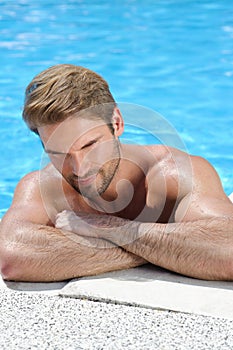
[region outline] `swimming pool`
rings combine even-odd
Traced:
[[[221,177],[226,193],[233,192],[233,97],[233,8],[230,1],[197,0],[193,1],[171,0],[156,1],[150,0],[100,1],[51,0],[47,1],[19,0],[17,1],[0,1],[0,55],[1,59],[0,86],[1,141],[2,149],[0,161],[1,172],[0,181],[0,217],[4,214],[11,202],[15,186],[23,175],[40,167],[41,146],[36,136],[29,132],[21,119],[24,89],[34,75],[51,65],[62,63],[71,63],[85,66],[98,72],[106,78],[117,101],[138,104],[157,111],[167,119],[178,132],[190,153],[204,156],[215,166]],[[131,133],[135,141],[137,134]]]

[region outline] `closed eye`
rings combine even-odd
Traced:
[[[55,155],[64,155],[62,156],[66,155],[66,153],[54,151],[52,150],[46,150],[44,151],[48,154]]]
[[[93,140],[84,145],[81,149],[84,149],[89,147],[97,142],[97,140]]]

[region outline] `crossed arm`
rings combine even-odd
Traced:
[[[0,255],[1,273],[4,279],[9,280],[21,281],[44,282],[64,280],[78,277],[98,274],[110,271],[135,267],[144,264],[145,260],[138,256],[128,252],[112,243],[102,239],[87,237],[83,237],[71,232],[54,228],[49,226],[15,220],[10,220],[11,212],[7,217],[3,219],[1,231]],[[11,221],[10,225],[8,220]]]
[[[103,217],[86,215],[78,216],[71,212],[62,212],[57,219],[57,227],[66,228],[83,235],[87,237],[96,237],[113,242],[125,250],[138,256],[153,264],[157,265],[178,273],[196,278],[214,280],[233,280],[233,219],[229,217],[218,217],[210,219],[204,219],[192,222],[186,222],[170,224],[138,223],[114,217]]]
[[[57,215],[56,227],[50,227],[46,222],[46,215],[42,205],[38,205],[39,199],[32,201],[31,195],[35,190],[30,177],[28,182],[23,180],[16,191],[12,207],[5,216],[0,226],[0,255],[1,273],[5,279],[27,281],[49,281],[69,279],[75,277],[97,274],[109,271],[134,267],[149,262],[182,274],[197,278],[217,280],[233,280],[233,205],[223,192],[217,179],[212,188],[207,185],[208,191],[198,190],[191,201],[189,193],[181,200],[176,212],[176,222],[167,224],[133,222],[112,216],[88,215],[77,215],[72,212],[63,212]]]
[[[128,252],[112,243],[103,239],[87,237],[83,237],[77,234],[65,230],[61,230],[52,226],[40,195],[38,183],[38,173],[31,173],[21,180],[16,189],[12,205],[3,218],[0,224],[0,267],[3,278],[7,280],[40,282],[56,281],[97,274],[110,271],[129,268],[141,265],[145,263],[144,259],[138,256]]]

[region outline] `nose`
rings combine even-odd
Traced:
[[[79,177],[81,177],[85,176],[85,173],[86,175],[89,169],[89,166],[87,161],[85,161],[84,157],[80,156],[82,155],[77,153],[79,152],[75,152],[71,154],[71,165],[73,174]]]

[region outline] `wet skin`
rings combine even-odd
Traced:
[[[208,279],[233,279],[233,206],[224,192],[218,175],[212,166],[203,158],[190,155],[179,150],[161,145],[144,146],[121,144],[118,139],[123,134],[124,124],[119,111],[115,109],[113,119],[113,131],[105,124],[98,120],[70,117],[64,122],[37,128],[45,150],[50,157],[51,163],[41,170],[26,175],[19,183],[16,189],[13,203],[1,222],[0,261],[2,275],[7,279],[34,281],[51,281],[89,275],[137,266],[149,261],[154,264],[192,277]],[[97,225],[95,229],[85,228],[79,217],[83,213]],[[114,236],[110,235],[114,226]],[[125,245],[125,237],[130,239]],[[110,229],[101,229],[101,225]]]

